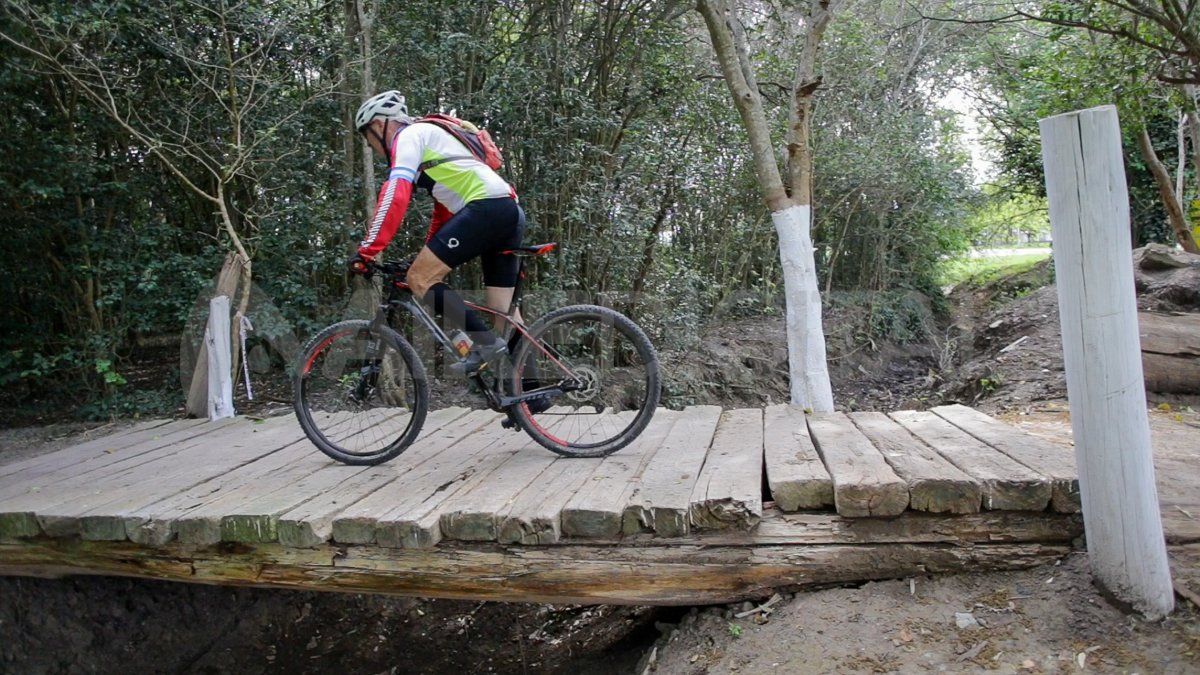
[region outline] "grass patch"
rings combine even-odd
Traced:
[[[955,286],[966,283],[975,286],[983,286],[1002,278],[1027,272],[1043,261],[1050,257],[1049,251],[1016,255],[978,258],[960,258],[945,261],[939,271],[940,285],[944,287]]]

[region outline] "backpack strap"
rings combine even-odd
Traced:
[[[461,156],[454,156],[446,157],[435,160],[431,160],[421,163],[418,168],[418,172],[424,172],[431,168],[451,161],[467,159],[479,161],[474,155],[463,155]]]

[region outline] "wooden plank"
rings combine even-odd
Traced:
[[[899,411],[889,415],[895,420],[980,484],[984,508],[998,510],[1044,510],[1049,502],[1052,490],[1048,479],[992,448],[931,412]]]
[[[446,491],[455,487],[478,471],[494,469],[494,463],[505,459],[516,448],[502,445],[505,441],[529,439],[523,434],[502,428],[498,422],[491,422],[467,435],[447,441],[441,451],[409,466],[401,476],[348,507],[333,519],[332,536],[335,541],[346,544],[375,543],[380,529],[385,530],[384,539],[397,547],[408,530],[400,522],[407,511],[424,510],[426,499],[436,500]],[[380,522],[388,523],[381,528]]]
[[[722,410],[715,406],[696,406],[687,408],[645,468],[623,515],[623,531],[628,535],[645,529],[652,530],[661,536],[681,536],[689,532],[689,512],[692,492],[701,471]]]
[[[809,416],[808,421],[811,436],[818,451],[821,455],[833,481],[835,508],[840,515],[850,517],[883,516],[899,515],[907,508],[909,501],[907,485],[895,472],[867,437],[860,432],[844,413],[823,413]]]
[[[974,437],[1049,479],[1052,491],[1051,506],[1055,511],[1067,513],[1079,512],[1081,508],[1078,474],[1075,464],[1074,450],[1023,432],[983,413],[962,405],[934,407],[932,411]]]
[[[125,539],[124,520],[110,513],[138,507],[148,502],[186,490],[215,476],[219,476],[274,452],[297,439],[301,432],[294,419],[278,416],[261,425],[241,424],[234,427],[236,434],[207,443],[197,445],[180,455],[141,465],[92,485],[83,486],[69,498],[52,505],[43,505],[36,508],[37,520],[43,532],[49,536],[82,536],[86,521],[91,537]]]
[[[699,477],[693,489],[689,509],[690,527],[698,529],[750,529],[758,523],[762,515],[763,437],[763,414],[761,409],[740,409],[723,412]]]
[[[65,480],[77,480],[85,476],[95,478],[117,469],[153,459],[156,455],[171,451],[171,446],[226,429],[232,422],[211,423],[201,420],[188,420],[159,429],[153,429],[127,437],[124,441],[109,442],[105,439],[98,439],[39,458],[34,458],[30,464],[0,480],[0,500],[35,490],[44,490]]]
[[[1148,391],[1179,393],[1200,393],[1200,314],[1170,314],[1155,312],[1138,312],[1140,346],[1145,383]]]
[[[972,544],[1034,542],[1070,543],[1084,532],[1080,514],[1059,514],[1050,512],[986,511],[975,514],[949,515],[910,511],[894,517],[845,517],[829,512],[784,513],[773,507],[765,507],[762,519],[754,529],[746,531],[734,530],[708,531],[679,537],[665,538],[646,533],[611,539],[599,539],[586,542],[628,547],[647,546],[657,547],[718,545],[739,546],[777,545],[894,544],[940,543],[961,545]]]
[[[93,540],[121,540],[126,538],[144,545],[160,546],[177,537],[176,523],[194,509],[248,483],[257,483],[285,470],[303,454],[303,448],[313,451],[293,418],[285,418],[285,422],[279,426],[254,433],[230,442],[230,448],[264,450],[256,458],[200,481],[181,491],[168,491],[155,480],[142,489],[124,492],[116,499],[94,507],[80,516],[80,537]],[[208,540],[203,543],[216,543]]]
[[[209,534],[196,534],[197,530],[203,533],[219,532],[219,521],[199,523],[188,520],[189,515],[195,510],[247,484],[253,484],[274,472],[281,471],[297,458],[313,450],[307,441],[288,437],[276,440],[277,451],[209,479],[173,495],[159,495],[157,499],[126,508],[109,508],[107,514],[85,517],[82,530],[85,539],[116,539],[117,530],[115,525],[108,534],[104,528],[109,519],[119,519],[126,537],[132,541],[148,546],[162,546],[180,536],[181,530],[194,537],[193,541],[207,544],[216,542],[220,537]]]
[[[230,312],[230,297],[225,295],[219,295],[210,299],[210,311],[204,341],[207,348],[208,391],[207,400],[207,414],[210,422],[234,416],[232,368],[232,343]]]
[[[770,595],[774,589],[968,571],[975,572],[1027,568],[1047,564],[1071,551],[1069,546],[1034,543],[963,546],[936,544],[729,547],[723,546],[678,546],[634,548],[593,545],[569,545],[528,547],[487,544],[446,544],[430,550],[325,545],[314,549],[287,548],[277,544],[247,544],[234,547],[193,547],[177,544],[156,550],[125,542],[96,542],[61,540],[32,540],[15,544],[0,544],[0,573],[45,576],[84,573],[133,576],[203,583],[484,600],[567,603],[686,605],[724,603]]]
[[[957,514],[976,513],[980,511],[982,495],[978,482],[952,464],[885,414],[877,412],[849,413],[851,420],[882,454],[885,459],[908,486],[910,508],[914,510]]]
[[[154,450],[139,451],[101,467],[71,475],[65,468],[62,474],[45,486],[31,484],[18,494],[0,498],[0,538],[35,536],[43,532],[36,515],[37,511],[82,499],[93,499],[107,489],[116,489],[157,476],[159,472],[171,470],[188,461],[193,454],[205,446],[222,443],[239,434],[242,427],[248,424],[245,419],[235,418],[201,426],[201,432],[164,447],[157,446],[168,438],[153,441]]]
[[[305,441],[296,443],[244,472],[215,479],[208,488],[209,498],[183,503],[181,509],[164,517],[170,519],[172,532],[181,542],[200,545],[209,545],[221,541],[272,541],[277,538],[276,521],[279,514],[309,498],[329,486],[361,472],[365,468],[338,464]],[[378,434],[378,430],[401,413],[383,411],[378,421],[355,424],[356,431],[341,440],[353,440],[357,435]],[[430,423],[437,428],[445,415],[454,416],[459,412],[455,410],[431,415]],[[401,433],[400,424],[407,424],[407,420],[399,420],[392,434]]]
[[[496,515],[496,539],[503,543],[518,543],[528,545],[558,543],[562,537],[562,512],[567,503],[585,483],[591,482],[594,475],[601,470],[607,458],[581,458],[559,457],[533,481],[507,503]],[[618,430],[603,422],[593,425],[590,442],[594,442],[605,436],[610,436]],[[628,425],[636,415],[636,411],[623,411],[606,419],[619,428]],[[615,454],[624,453],[628,446]],[[642,436],[649,430],[644,428]]]
[[[122,519],[127,536],[133,541],[147,545],[160,546],[179,536],[192,543],[210,544],[220,540],[220,517],[225,514],[202,511],[216,502],[237,503],[229,501],[231,494],[261,495],[273,479],[286,472],[297,462],[321,455],[303,435],[293,418],[289,418],[292,423],[291,435],[275,440],[281,452],[277,452],[221,475],[212,478],[175,495],[160,495],[159,499],[131,509],[115,510],[106,515]],[[89,537],[90,520],[85,518],[83,534],[85,538]],[[260,437],[255,440],[261,444],[267,440]]]
[[[536,444],[527,444],[489,473],[478,475],[459,489],[452,500],[443,500],[439,512],[439,526],[442,537],[466,541],[496,541],[499,535],[500,524],[520,493],[528,487],[535,486],[539,492],[547,489],[558,471],[544,476],[560,456]],[[573,425],[582,422],[587,428],[580,427],[572,430],[571,438],[589,443],[588,432],[598,426],[605,425],[612,413],[608,411],[579,420],[573,420],[566,416],[557,423]],[[574,470],[580,472],[592,470],[599,460],[578,459],[573,462]]]
[[[777,506],[784,511],[795,511],[805,509],[820,509],[834,505],[833,482],[810,436],[804,409],[798,406],[776,405],[767,407],[764,412],[764,455],[767,480],[771,495]]]
[[[4,462],[5,456],[0,453],[0,485],[5,484],[4,477],[50,462],[54,462],[61,466],[75,463],[98,451],[110,454],[121,448],[136,443],[135,438],[143,440],[152,436],[167,433],[181,426],[193,426],[201,422],[197,420],[181,420],[158,419],[138,422],[126,428],[106,433],[108,425],[80,433],[81,438],[78,443],[48,453],[8,462]]]
[[[563,533],[573,537],[604,538],[617,537],[621,532],[623,515],[643,471],[679,418],[680,412],[660,408],[648,426],[634,442],[620,451],[603,459],[600,465],[566,502],[561,511],[561,526]]]
[[[367,471],[368,467],[354,466],[332,463],[325,457],[314,452],[311,457],[297,463],[291,474],[298,477],[293,481],[288,479],[288,473],[283,472],[259,483],[257,495],[248,500],[231,500],[224,505],[214,504],[208,507],[214,512],[221,512],[220,533],[221,541],[266,543],[278,541],[278,519],[285,512],[336,489],[344,481],[355,477]],[[422,431],[423,435],[416,440],[410,450],[426,445],[423,440],[447,426],[451,426],[468,411],[462,408],[450,408],[431,413],[425,421]],[[403,432],[402,427],[395,430],[393,436]],[[315,468],[310,471],[303,468],[306,464]]]
[[[412,470],[422,462],[442,451],[483,427],[497,422],[501,416],[489,410],[475,410],[455,409],[463,411],[464,415],[433,429],[427,427],[420,439],[398,458],[384,465],[374,467],[353,476],[326,492],[299,505],[279,516],[277,525],[280,542],[288,546],[314,547],[332,539],[334,519],[352,505],[366,498]]]

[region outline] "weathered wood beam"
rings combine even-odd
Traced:
[[[729,602],[768,595],[775,589],[951,572],[1020,569],[1048,563],[1068,553],[1070,546],[1038,543],[961,546],[937,544],[805,546],[666,546],[637,548],[569,545],[530,547],[477,544],[445,545],[429,550],[367,546],[290,549],[275,544],[222,546],[199,548],[178,544],[156,549],[123,542],[40,539],[0,546],[0,574],[48,577],[82,574],[126,576],[214,584],[483,600],[570,603],[682,605]]]

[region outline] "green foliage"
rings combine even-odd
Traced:
[[[990,184],[983,187],[982,198],[970,214],[966,224],[976,247],[1008,247],[1029,242],[1048,241],[1050,233],[1047,201],[1044,197],[1011,191],[999,185]]]
[[[506,152],[505,176],[516,188],[529,217],[527,240],[561,242],[560,254],[530,270],[531,308],[583,293],[632,313],[662,347],[686,343],[713,314],[779,313],[782,284],[774,230],[757,188],[741,122],[716,71],[699,16],[654,3],[433,2],[372,5],[372,89],[402,88],[414,112],[449,110],[488,126]],[[72,47],[58,52],[75,68],[98,67],[120,85],[113,92],[135,123],[162,140],[185,178],[211,193],[220,180],[233,227],[251,254],[255,282],[281,313],[269,322],[256,321],[257,339],[271,341],[292,330],[304,337],[343,313],[348,289],[342,268],[371,215],[360,141],[347,124],[364,93],[353,4],[260,0],[223,6],[224,15],[203,3],[58,3],[15,0],[3,9],[2,31],[24,39],[49,26],[69,31]],[[0,194],[7,216],[0,225],[0,258],[11,273],[0,276],[0,379],[3,402],[33,398],[83,403],[88,416],[168,409],[179,396],[145,388],[134,367],[145,339],[175,340],[231,245],[217,208],[151,154],[151,145],[108,118],[73,83],[7,42],[0,41],[0,95],[14,103],[0,120],[0,151],[13,160],[0,168]],[[934,293],[940,259],[973,243],[967,208],[973,190],[959,128],[937,101],[958,74],[974,37],[920,18],[910,2],[861,3],[834,19],[821,53],[823,82],[814,111],[814,243],[823,290],[880,293],[863,330],[917,336],[912,291]],[[771,21],[747,25],[776,132],[787,124],[786,93],[797,53]],[[388,255],[407,256],[422,244],[430,204],[418,197]],[[459,287],[480,287],[478,268],[470,265],[453,279]],[[35,7],[48,23],[30,25],[21,8]],[[230,70],[226,49],[241,57]],[[149,379],[173,383],[175,372]]]
[[[981,257],[977,258],[963,257],[946,260],[942,265],[940,281],[943,286],[956,286],[960,284],[968,284],[974,287],[982,287],[1002,278],[1021,274],[1029,271],[1049,258],[1050,252],[1038,252],[1008,256]]]
[[[1042,197],[1045,193],[1038,120],[1052,115],[1107,104],[1116,104],[1121,119],[1135,246],[1156,241],[1174,242],[1153,178],[1142,160],[1135,137],[1141,128],[1146,126],[1162,153],[1174,154],[1176,111],[1182,100],[1181,92],[1154,79],[1162,64],[1159,54],[1121,39],[1071,28],[1040,26],[1043,36],[1025,26],[990,31],[973,54],[979,96],[990,128],[986,138],[998,157],[1005,180],[1005,191]],[[1112,9],[1101,3],[1051,3],[1047,13],[1089,13],[1089,20],[1118,21]]]

